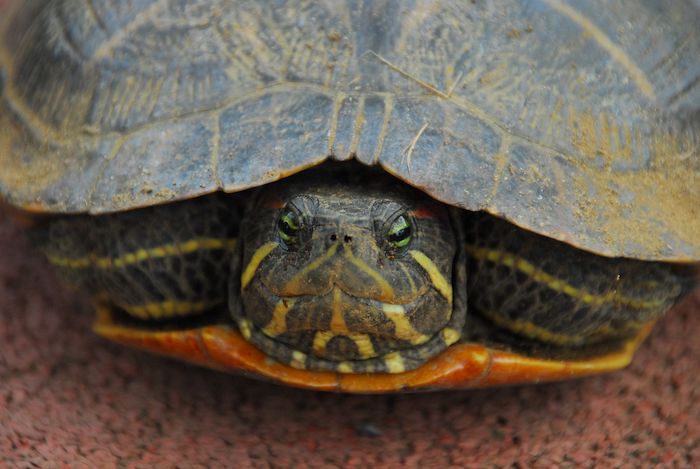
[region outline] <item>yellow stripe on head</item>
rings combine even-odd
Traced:
[[[372,268],[359,258],[355,257],[349,246],[345,246],[345,257],[354,265],[374,280],[381,290],[382,298],[388,300],[394,298],[394,291],[391,286],[381,274]]]
[[[410,287],[411,291],[411,292],[414,296],[417,292],[416,286],[412,276],[408,268],[404,263],[400,263],[399,266],[405,275]]]
[[[409,253],[420,266],[427,272],[434,287],[451,305],[453,295],[451,283],[447,281],[432,260],[422,252],[417,250],[410,250]]]
[[[265,244],[256,250],[247,266],[246,266],[241,277],[241,288],[245,289],[253,278],[260,264],[279,244],[273,241]]]
[[[337,251],[338,243],[333,243],[330,247],[323,255],[307,265],[300,271],[295,274],[284,287],[284,291],[297,291],[301,288],[300,284],[305,280],[306,276],[309,272],[313,271],[319,267],[329,259],[334,256]]]

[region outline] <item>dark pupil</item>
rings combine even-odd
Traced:
[[[278,225],[280,230],[286,235],[291,237],[295,235],[297,230],[296,228],[293,228],[290,222],[296,226],[297,217],[293,212],[289,212],[283,217],[279,221]]]
[[[397,225],[404,225],[403,227],[395,231],[390,232],[388,237],[391,242],[398,242],[410,236],[411,234],[411,227],[402,215],[395,223]]]
[[[389,235],[389,240],[393,242],[398,242],[404,239],[409,236],[410,236],[411,231],[410,227],[405,227]]]

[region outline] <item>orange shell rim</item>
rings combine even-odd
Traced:
[[[274,361],[246,340],[234,329],[226,325],[215,325],[176,331],[148,331],[129,328],[115,323],[108,307],[98,305],[97,318],[93,327],[97,334],[112,341],[161,355],[228,372],[236,372],[285,385],[312,390],[367,394],[392,392],[479,388],[563,380],[614,371],[628,366],[636,350],[653,328],[653,323],[645,326],[637,336],[627,342],[621,350],[586,360],[552,360],[530,357],[473,343],[465,343],[454,345],[415,370],[394,374],[379,373],[349,374],[300,370]]]

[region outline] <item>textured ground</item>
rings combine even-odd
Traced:
[[[569,383],[482,391],[398,396],[349,396],[320,394],[292,390],[200,369],[114,346],[90,334],[90,307],[63,290],[19,234],[0,219],[0,467],[24,468],[197,467],[442,467],[700,467],[700,292],[663,320],[628,371]]]
[[[39,255],[32,253],[25,239],[7,223],[0,221],[0,454],[0,467],[197,467],[374,467],[514,467],[633,466],[700,467],[700,293],[664,319],[629,369],[612,375],[565,383],[481,391],[392,396],[351,396],[322,394],[293,390],[201,369],[112,345],[90,334],[91,312],[88,304],[61,288]]]

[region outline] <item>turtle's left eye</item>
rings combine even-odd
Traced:
[[[398,216],[390,225],[387,235],[388,240],[393,247],[401,249],[406,247],[411,241],[413,234],[413,228],[409,217],[405,213]]]
[[[278,220],[277,226],[280,239],[287,245],[291,245],[295,243],[300,229],[300,217],[294,210],[285,210]]]

